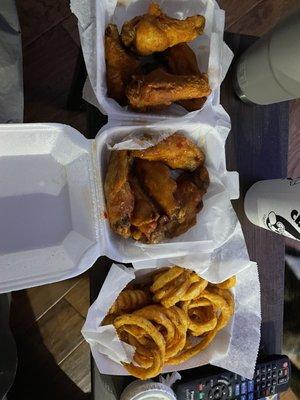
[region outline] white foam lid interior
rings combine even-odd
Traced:
[[[79,132],[69,126],[58,124],[13,124],[0,126],[0,292],[5,292],[66,279],[79,274],[92,265],[99,255],[92,188],[92,172],[90,152],[91,142],[83,137]]]

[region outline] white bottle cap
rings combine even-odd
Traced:
[[[136,380],[127,386],[121,395],[120,400],[176,400],[176,397],[172,389],[168,386],[164,384],[158,382],[150,381],[152,380],[144,381]]]

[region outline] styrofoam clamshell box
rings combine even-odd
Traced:
[[[0,292],[6,292],[66,279],[77,275],[88,269],[102,254],[120,262],[131,262],[151,260],[155,258],[183,256],[192,252],[210,251],[216,246],[211,218],[215,208],[207,206],[207,214],[205,209],[199,214],[203,221],[208,220],[210,229],[204,230],[201,237],[193,237],[193,227],[190,233],[191,240],[183,235],[156,245],[147,245],[123,238],[115,234],[110,228],[105,209],[103,186],[110,151],[106,144],[120,141],[127,135],[135,130],[140,131],[141,127],[135,126],[113,127],[105,126],[94,140],[90,140],[68,125],[46,124],[20,124],[0,125]],[[211,184],[207,196],[206,202],[213,201],[218,194],[227,196],[225,189],[228,176],[225,165],[225,158],[207,156],[207,166],[211,174],[220,175],[220,180]],[[210,133],[208,142],[202,135],[202,144],[207,154],[211,154],[210,149],[222,147],[226,140]],[[202,130],[199,124],[186,124],[184,131],[190,137]],[[224,241],[234,228],[229,223],[227,231],[223,229],[224,237],[220,239]],[[167,122],[156,128],[158,132],[171,129]],[[223,215],[217,215],[217,220],[226,218],[226,211]],[[176,125],[171,127],[174,132],[179,129]]]

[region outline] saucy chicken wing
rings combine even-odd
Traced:
[[[169,218],[176,218],[180,220],[184,217],[184,213],[180,205],[180,204],[174,196],[177,189],[177,185],[175,180],[171,176],[169,168],[163,163],[156,161],[151,162],[146,160],[136,159],[135,164],[135,170],[140,182],[147,192],[150,197],[153,198]]]
[[[132,213],[134,208],[134,197],[128,180],[129,178],[129,174],[130,160],[128,151],[124,150],[114,151],[111,154],[106,175],[104,188],[105,194],[107,211],[110,224],[114,231],[125,238],[129,238],[131,233],[130,230]]]
[[[131,152],[132,156],[135,157],[151,161],[161,161],[173,169],[182,169],[192,171],[198,167],[203,165],[205,160],[205,156],[202,150],[195,144],[185,136],[176,132],[175,134],[169,136],[164,140],[163,140],[156,145],[143,150],[135,150]]]
[[[203,16],[199,15],[188,17],[184,20],[180,20],[168,17],[163,13],[157,4],[151,4],[147,13],[142,16],[134,18],[124,24],[121,33],[123,44],[127,47],[129,47],[138,54],[144,56],[149,55],[155,52],[161,52],[170,47],[183,42],[190,42],[203,33],[205,23],[205,19]]]
[[[202,198],[204,193],[189,179],[188,174],[184,174],[177,179],[177,186],[176,197],[181,204],[185,213],[184,219],[180,222],[174,221],[168,225],[166,230],[165,235],[170,238],[178,236],[188,231],[191,227],[195,225],[197,220],[197,215],[201,210],[203,206]]]
[[[164,56],[168,64],[169,69],[172,74],[183,75],[200,75],[207,83],[209,86],[208,78],[207,74],[202,74],[200,72],[195,54],[191,48],[185,43],[182,43],[172,47],[165,51]],[[208,94],[200,98],[184,100],[177,102],[189,111],[194,111],[202,108],[207,98],[206,96],[211,93],[211,89]]]
[[[130,106],[135,110],[143,112],[150,110],[156,109],[160,110],[174,103],[182,100],[198,98],[206,96],[210,94],[210,88],[207,79],[201,75],[177,75],[171,74],[159,68],[146,75],[134,75],[126,89],[126,93]]]
[[[148,239],[151,234],[157,227],[157,221],[159,218],[159,214],[156,207],[143,190],[135,176],[131,175],[130,178],[130,184],[134,195],[135,201],[131,222],[134,228],[132,231],[132,235],[136,240],[140,240],[143,235]]]
[[[125,88],[131,79],[132,74],[134,74],[140,65],[139,61],[133,56],[127,53],[126,49],[122,46],[117,26],[111,23],[106,29],[105,34],[105,48],[106,70],[106,75],[108,95],[117,101],[122,105],[126,104]]]

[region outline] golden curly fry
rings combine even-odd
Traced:
[[[193,336],[199,336],[209,331],[213,330],[216,326],[218,321],[216,312],[213,306],[193,308],[188,311],[189,320],[188,323],[188,327],[190,331]]]
[[[151,322],[144,318],[136,315],[124,314],[124,315],[117,317],[114,322],[114,325],[117,330],[121,328],[125,325],[131,325],[139,327],[144,330],[146,335],[149,335],[154,343],[154,348],[149,348],[149,354],[153,358],[153,362],[151,366],[147,368],[143,368],[132,364],[125,363],[123,364],[129,373],[141,379],[148,379],[158,374],[162,371],[163,367],[163,362],[165,355],[165,343],[164,339],[162,335],[158,330]]]
[[[143,290],[135,289],[134,290],[130,289],[124,289],[120,294],[114,303],[109,310],[109,314],[118,313],[128,311],[133,311],[150,303],[150,299],[149,294]]]
[[[169,319],[172,321],[176,328],[176,331],[173,342],[169,343],[166,349],[165,360],[167,360],[171,357],[175,355],[183,349],[186,343],[186,338],[188,323],[186,314],[178,307],[174,306],[165,310],[165,312]]]
[[[235,286],[236,284],[236,277],[235,275],[222,282],[218,284],[216,284],[217,287],[221,289],[229,289]]]
[[[193,273],[190,277],[190,282],[192,282],[185,294],[181,297],[181,301],[185,301],[192,300],[198,297],[207,286],[208,282],[197,275],[198,274]],[[192,283],[193,278],[194,280],[197,278],[199,279]]]
[[[184,270],[183,268],[176,266],[174,266],[168,270],[164,273],[158,276],[150,288],[150,291],[154,293],[172,280],[178,277]]]
[[[166,315],[164,311],[165,311],[164,307],[157,305],[151,305],[143,308],[139,310],[134,312],[134,315],[138,315],[143,317],[163,327],[166,333],[165,336],[166,345],[171,342],[174,338],[175,332],[175,327],[174,325]]]

